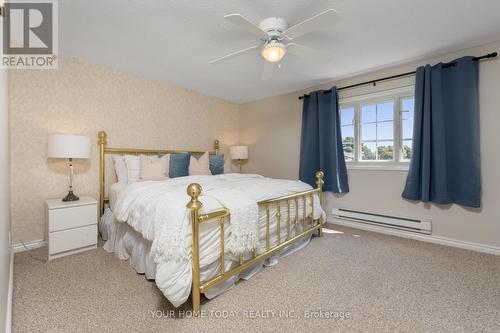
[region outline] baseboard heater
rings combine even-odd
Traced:
[[[432,234],[432,221],[429,219],[420,219],[395,216],[391,216],[383,214],[365,212],[345,209],[333,208],[333,216],[336,218],[349,220],[361,223],[396,229],[419,233],[428,234]]]

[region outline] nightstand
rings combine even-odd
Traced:
[[[46,200],[46,218],[47,222],[48,256],[49,260],[84,251],[97,248],[97,200],[90,197],[81,197],[79,201],[63,202],[60,198]]]

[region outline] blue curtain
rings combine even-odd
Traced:
[[[475,207],[480,207],[481,178],[480,173],[478,96],[478,61],[469,56],[456,60],[457,64],[453,66],[447,66],[441,63],[434,66],[427,65],[417,69],[416,75],[413,144],[410,166],[405,188],[402,194],[403,198],[441,204],[455,203],[466,206]]]
[[[302,128],[300,158],[299,179],[315,188],[315,171],[322,170],[325,174],[323,190],[338,193],[349,192],[348,181],[341,137],[337,88],[333,87],[330,94],[320,91],[312,92],[309,97],[303,99]]]

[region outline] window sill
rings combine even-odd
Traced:
[[[346,163],[346,166],[348,170],[361,170],[384,171],[402,171],[407,172],[409,169],[409,163],[382,163],[372,164],[358,163],[354,164]]]

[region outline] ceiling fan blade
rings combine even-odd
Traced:
[[[325,61],[329,60],[328,55],[323,52],[317,50],[300,44],[292,43],[290,43],[286,45],[287,51],[287,53],[293,54],[298,56],[300,57],[307,58],[313,60]]]
[[[224,16],[227,20],[256,35],[263,39],[267,40],[269,37],[267,33],[263,30],[258,27],[258,26],[239,14],[230,14]]]
[[[268,80],[272,78],[275,68],[275,63],[267,62],[269,61],[264,61],[264,65],[262,75],[262,80]]]
[[[293,39],[306,34],[313,31],[329,26],[336,22],[338,18],[337,12],[333,9],[329,9],[291,27],[284,32],[284,35],[289,39]]]
[[[213,60],[208,63],[213,64],[224,60],[238,55],[254,49],[257,49],[261,47],[261,45],[257,45],[233,52],[219,58]]]

